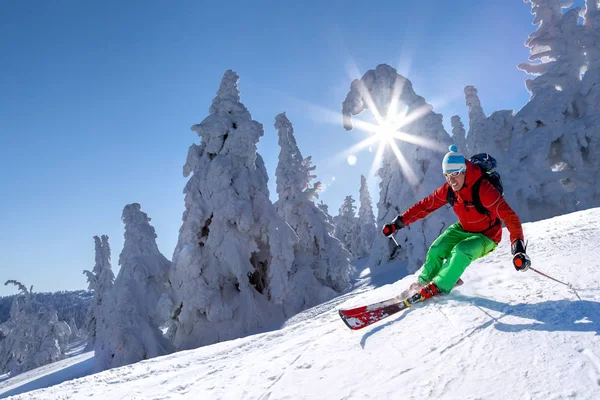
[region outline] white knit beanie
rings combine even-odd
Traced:
[[[458,149],[456,145],[452,145],[448,147],[450,151],[444,156],[442,163],[442,169],[444,174],[458,171],[462,172],[466,172],[466,167],[465,158],[463,155],[458,153]]]

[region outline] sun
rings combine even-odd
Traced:
[[[390,145],[394,142],[394,138],[397,136],[397,131],[393,124],[387,121],[383,121],[383,123],[379,126],[378,126],[374,132],[375,137],[375,141],[379,143],[383,142],[385,144]]]

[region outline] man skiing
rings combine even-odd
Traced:
[[[459,221],[452,225],[433,242],[429,249],[417,284],[411,285],[411,289],[419,291],[422,299],[432,297],[440,292],[449,293],[467,267],[471,262],[492,252],[502,239],[502,220],[509,230],[514,267],[519,271],[526,271],[532,263],[526,253],[526,249],[520,219],[507,203],[501,193],[487,180],[483,178],[484,171],[458,153],[458,148],[452,144],[442,162],[442,169],[447,181],[430,195],[423,199],[395,218],[392,223],[384,225],[383,234],[389,237],[399,230],[424,217],[448,203],[449,191],[453,191],[453,200],[452,208]],[[485,214],[478,211],[474,202],[473,189],[478,191],[480,203],[485,209]]]

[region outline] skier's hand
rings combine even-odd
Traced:
[[[405,227],[405,226],[400,215],[398,215],[392,222],[391,224],[387,224],[383,226],[382,232],[384,235],[388,237],[392,235],[397,231]]]
[[[528,270],[531,265],[530,257],[526,253],[526,246],[522,239],[517,239],[512,243],[511,247],[511,251],[513,255],[513,264],[516,270],[524,272]]]
[[[519,271],[523,272],[527,271],[530,267],[531,265],[531,261],[529,256],[525,253],[518,253],[514,255],[513,260],[513,264],[516,270]]]

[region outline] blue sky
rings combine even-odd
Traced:
[[[268,2],[230,1],[223,5],[205,1],[102,1],[0,1],[0,176],[1,180],[0,211],[0,280],[17,279],[39,291],[82,289],[88,287],[81,270],[94,267],[94,235],[109,234],[115,273],[123,241],[122,207],[138,201],[157,231],[159,249],[170,259],[176,243],[184,208],[182,191],[186,181],[181,174],[189,145],[200,140],[189,128],[205,118],[224,71],[233,68],[240,76],[241,99],[256,120],[264,124],[265,134],[258,146],[269,171],[272,200],[275,193],[275,171],[279,149],[273,124],[275,115],[285,110],[295,128],[297,141],[304,156],[312,155],[318,177],[329,186],[321,196],[334,216],[347,194],[357,198],[361,174],[368,174],[373,155],[366,150],[356,154],[358,162],[352,166],[332,156],[366,137],[361,131],[347,133],[341,125],[326,121],[319,108],[338,112],[353,79],[385,62],[411,79],[415,90],[443,114],[447,131],[451,115],[460,115],[468,125],[467,112],[462,91],[465,85],[476,85],[487,115],[499,109],[520,109],[530,97],[523,86],[526,75],[515,66],[526,61],[529,53],[523,44],[533,29],[529,5],[519,1],[387,1],[365,7],[363,2],[346,1]],[[369,178],[374,203],[378,202],[377,180]],[[15,293],[14,287],[0,287],[0,296]]]

